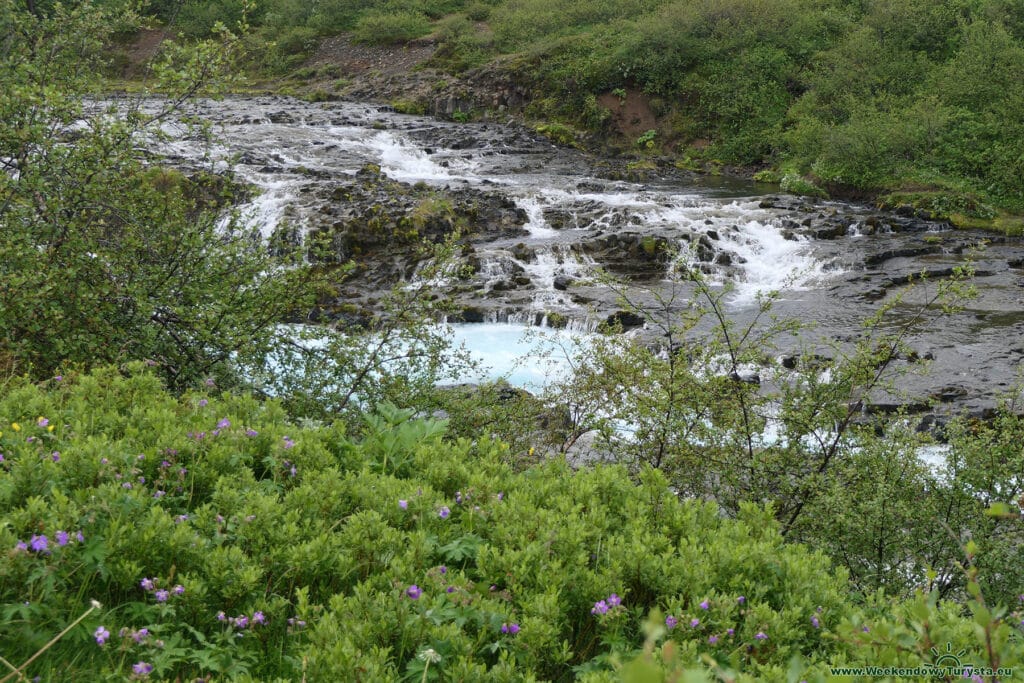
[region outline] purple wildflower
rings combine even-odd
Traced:
[[[146,677],[151,673],[153,669],[153,665],[142,661],[140,661],[133,665],[132,669],[134,674],[140,677]]]
[[[292,449],[295,445],[294,441],[288,436],[283,436],[284,446],[282,446],[286,449]]]
[[[60,530],[56,532],[56,539],[58,546],[62,547],[67,545],[69,541],[69,535],[66,531]]]
[[[398,500],[398,505],[402,510],[406,510],[408,506],[408,501],[403,499]]]
[[[502,633],[507,634],[514,635],[518,633],[520,629],[519,623],[507,623],[502,625],[501,630]]]
[[[812,616],[810,620],[812,624],[812,625],[815,629],[820,628],[820,622],[817,616]]]
[[[156,601],[162,603],[167,601],[169,597],[169,591],[161,589],[154,592],[154,596]]]
[[[438,567],[438,569],[439,573],[443,575],[447,573],[447,567],[443,565]]]
[[[255,611],[252,617],[252,624],[258,624],[262,625],[266,623],[266,617],[262,611]]]
[[[103,646],[106,642],[110,636],[110,632],[102,625],[96,629],[94,633],[94,637],[96,641],[99,646]]]
[[[413,600],[418,600],[422,594],[422,591],[417,585],[413,584],[405,591],[408,597]]]
[[[204,398],[205,399],[201,399],[197,402],[199,407],[204,407],[208,404],[208,400]]]
[[[216,617],[217,621],[223,622],[227,619],[226,615],[224,611],[221,611],[217,613]]]
[[[457,491],[456,494],[455,499],[457,504],[461,504],[463,501],[463,497],[461,491]]]
[[[767,639],[768,637],[763,631],[759,631],[754,637],[756,640],[760,640],[762,641]]]
[[[454,586],[448,586],[446,590],[447,593],[452,593],[456,590]]]
[[[149,632],[147,628],[143,628],[136,631],[132,631],[131,636],[136,643],[140,644],[149,637]]]
[[[217,428],[223,430],[221,429],[226,429],[230,427],[232,422],[227,418],[222,418],[217,424]]]
[[[709,601],[706,599],[699,603],[700,608],[704,610],[708,610],[710,605],[709,606]]]
[[[438,512],[440,519],[447,519],[450,514],[450,509],[446,506],[442,506]]]
[[[39,417],[37,421],[38,426],[41,427],[45,427],[49,425],[49,421],[47,418],[43,417]]]
[[[258,435],[257,431],[250,428],[245,431],[246,436],[250,437],[254,437]]]
[[[596,602],[591,610],[592,614],[606,614],[609,610],[609,606],[605,600],[601,600]]]
[[[497,495],[497,499],[499,502],[503,500],[504,496],[504,494],[503,492],[499,492]]]
[[[28,549],[28,545],[26,542],[22,541],[18,541],[15,547],[17,551],[18,550],[27,551]]]
[[[129,482],[125,482],[123,483],[122,484],[122,488],[125,489],[129,489],[129,490],[133,488],[131,483]]]
[[[865,625],[865,626],[862,627],[862,632],[867,633],[871,632],[870,631],[869,627]]]
[[[29,546],[33,551],[41,553],[48,553],[48,538],[44,535],[33,535],[29,542]]]
[[[731,637],[734,636],[735,631],[733,628],[729,628],[728,630],[727,628],[727,635]]]
[[[215,385],[215,381],[212,377],[210,378],[206,378],[204,384],[208,387],[214,387]]]
[[[51,455],[51,460],[54,462],[60,462],[61,459],[61,455],[59,451],[54,451]]]
[[[737,598],[737,603],[740,604],[744,604],[746,600],[745,596],[742,596],[742,595]]]
[[[80,530],[76,532],[76,540],[80,543],[84,543],[85,539],[85,538],[81,530]]]
[[[58,375],[54,377],[54,381],[60,382],[63,381],[63,377],[62,375]]]
[[[691,628],[695,628],[699,626],[701,621],[697,618],[693,618],[690,622],[690,626]]]
[[[159,499],[166,495],[166,492],[162,490],[156,490],[153,495],[153,498]]]
[[[185,588],[183,585],[179,584],[173,588],[174,595],[183,595],[185,592]]]
[[[675,628],[678,622],[678,620],[674,616],[670,615],[665,618],[665,623],[666,627],[670,630]]]
[[[618,607],[621,603],[621,599],[616,593],[612,593],[607,600],[608,605],[612,607]]]
[[[237,628],[241,629],[245,629],[249,624],[250,620],[246,615],[242,614],[235,618],[234,617],[233,623]]]
[[[716,644],[720,638],[716,635],[710,635],[708,639],[708,643],[712,645]]]

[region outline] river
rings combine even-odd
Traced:
[[[400,213],[426,196],[447,201],[471,228],[465,252],[473,264],[473,275],[451,292],[465,312],[452,320],[529,325],[555,323],[586,331],[622,308],[614,292],[591,278],[596,266],[624,277],[626,294],[649,303],[680,283],[679,271],[698,269],[716,289],[729,285],[725,310],[741,324],[758,313],[758,295],[778,290],[774,314],[800,320],[810,327],[798,338],[783,340],[780,356],[806,347],[823,353],[834,344],[842,348],[863,334],[862,322],[894,297],[905,296],[882,325],[893,330],[912,316],[934,282],[907,294],[907,282],[923,272],[937,279],[965,261],[966,254],[985,246],[974,258],[978,293],[959,313],[942,317],[934,309],[931,324],[907,334],[914,353],[901,362],[911,373],[899,381],[907,396],[877,396],[879,410],[931,397],[957,410],[984,412],[1015,384],[1024,350],[1024,248],[1019,239],[950,230],[947,225],[851,203],[797,199],[742,180],[673,174],[626,181],[616,165],[555,145],[518,124],[456,123],[394,113],[385,107],[347,102],[311,103],[280,97],[242,97],[192,103],[190,113],[213,123],[218,142],[211,148],[171,122],[161,151],[174,163],[187,167],[233,168],[238,178],[258,189],[243,211],[268,239],[286,229],[295,241],[315,231],[350,230],[367,208]],[[520,327],[510,327],[507,336],[490,326],[485,347],[496,358],[513,359]],[[390,197],[384,180],[402,183],[413,199]],[[381,180],[366,182],[367,164],[379,165]],[[372,301],[372,292],[351,289],[349,296]],[[466,339],[485,328],[466,328]],[[636,333],[652,332],[649,322]]]

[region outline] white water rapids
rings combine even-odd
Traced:
[[[960,255],[978,239],[966,233],[947,233],[944,226],[859,205],[761,197],[765,189],[746,182],[668,174],[628,182],[620,166],[553,145],[516,125],[452,123],[401,115],[373,105],[338,102],[314,104],[283,98],[230,98],[221,102],[199,101],[189,113],[211,123],[218,143],[211,148],[181,124],[165,121],[169,141],[150,144],[183,168],[230,169],[255,191],[243,211],[248,222],[268,238],[284,226],[299,238],[309,230],[331,231],[339,220],[350,220],[349,188],[364,182],[359,170],[372,163],[385,176],[411,189],[426,188],[450,203],[462,198],[491,207],[497,195],[521,216],[514,226],[473,225],[468,240],[475,268],[471,280],[437,281],[438,287],[457,286],[456,301],[473,325],[457,326],[454,333],[499,374],[509,372],[525,350],[520,338],[524,325],[567,323],[569,328],[586,332],[622,308],[614,293],[591,278],[596,268],[611,272],[655,296],[683,271],[700,271],[714,287],[729,285],[727,312],[742,325],[758,313],[757,296],[778,290],[773,314],[814,323],[817,338],[847,343],[863,331],[861,323],[923,272],[940,279],[963,261]],[[979,280],[981,295],[964,313],[905,337],[922,358],[932,358],[931,375],[910,374],[900,384],[915,396],[942,395],[970,409],[992,405],[1024,359],[1024,348],[1005,340],[1024,338],[1021,290],[1024,246],[1007,239],[990,246]],[[914,317],[917,297],[895,307],[888,329]],[[519,366],[514,383],[535,382],[542,371]],[[362,201],[388,203],[371,189]],[[401,274],[414,283],[420,270]],[[799,351],[798,340],[785,353]]]
[[[657,186],[600,180],[561,158],[549,165],[544,155],[559,156],[559,151],[536,138],[519,150],[493,138],[495,125],[485,129],[469,124],[451,124],[387,112],[363,104],[302,105],[302,111],[283,110],[280,101],[252,100],[237,110],[217,103],[199,103],[201,115],[216,122],[217,147],[206,149],[198,138],[187,137],[170,122],[164,128],[173,141],[162,145],[162,152],[186,160],[206,159],[231,164],[237,177],[257,188],[256,196],[240,210],[269,238],[284,220],[302,231],[317,208],[305,201],[305,194],[315,178],[352,176],[365,164],[376,164],[387,177],[409,184],[422,183],[457,191],[459,186],[499,190],[525,212],[530,257],[515,256],[504,243],[479,251],[484,268],[491,268],[498,280],[505,267],[522,268],[532,280],[535,293],[531,310],[572,309],[572,300],[553,286],[556,276],[582,277],[595,263],[573,245],[586,236],[618,231],[625,227],[637,233],[665,238],[680,257],[668,267],[696,262],[692,245],[702,239],[713,246],[717,262],[729,265],[712,269],[709,275],[718,285],[730,280],[735,288],[730,301],[735,306],[750,305],[759,293],[775,290],[803,291],[824,281],[827,263],[814,255],[805,238],[783,230],[781,212],[759,208],[756,197],[729,196],[667,184]],[[480,148],[462,148],[456,132],[481,135]],[[556,228],[547,217],[553,212],[564,218]]]

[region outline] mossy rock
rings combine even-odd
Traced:
[[[960,216],[961,220],[968,219],[991,220],[997,217],[997,211],[972,193],[953,190],[922,190],[918,191],[896,191],[879,198],[878,203],[879,208],[893,210],[903,207],[912,207],[918,215],[938,220],[953,220],[954,215]]]
[[[391,101],[392,108],[399,113],[413,115],[425,115],[427,111],[426,103],[420,100],[402,99]]]
[[[549,123],[540,125],[535,127],[535,131],[557,144],[565,146],[578,147],[578,133],[574,128],[560,123]]]
[[[956,227],[960,229],[987,230],[1013,236],[1019,236],[1024,235],[1024,216],[1019,216],[1004,214],[989,219],[969,217],[963,214],[954,213],[949,215],[948,220]]]

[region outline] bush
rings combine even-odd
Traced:
[[[384,10],[370,12],[361,16],[355,26],[353,33],[354,39],[358,42],[370,44],[388,44],[404,42],[420,37],[430,32],[430,23],[426,16],[418,12],[404,11],[389,11]]]
[[[923,648],[884,648],[923,609],[932,610],[927,632],[936,643],[966,650],[971,662],[987,661],[969,620],[922,597],[901,605],[884,598],[851,599],[845,573],[802,545],[784,543],[770,512],[744,503],[735,519],[725,519],[713,504],[677,498],[660,472],[645,469],[635,483],[621,466],[574,471],[559,459],[515,473],[506,462],[513,456],[502,443],[486,439],[446,441],[444,423],[410,420],[412,412],[386,406],[367,416],[358,440],[339,426],[294,424],[278,404],[220,392],[215,386],[174,398],[142,364],[84,374],[69,373],[37,384],[14,380],[0,394],[0,504],[7,513],[0,529],[0,628],[7,660],[20,665],[74,618],[87,616],[27,669],[27,676],[88,680],[127,675],[141,661],[163,679],[209,676],[341,680],[356,666],[383,679],[422,678],[427,667],[440,676],[605,680],[621,660],[640,654],[646,615],[658,611],[674,626],[663,634],[692,663],[706,654],[751,678],[775,678],[796,658],[813,673],[829,662],[917,663]],[[1020,643],[997,618],[984,627],[1000,641],[1006,667],[1020,661]]]

